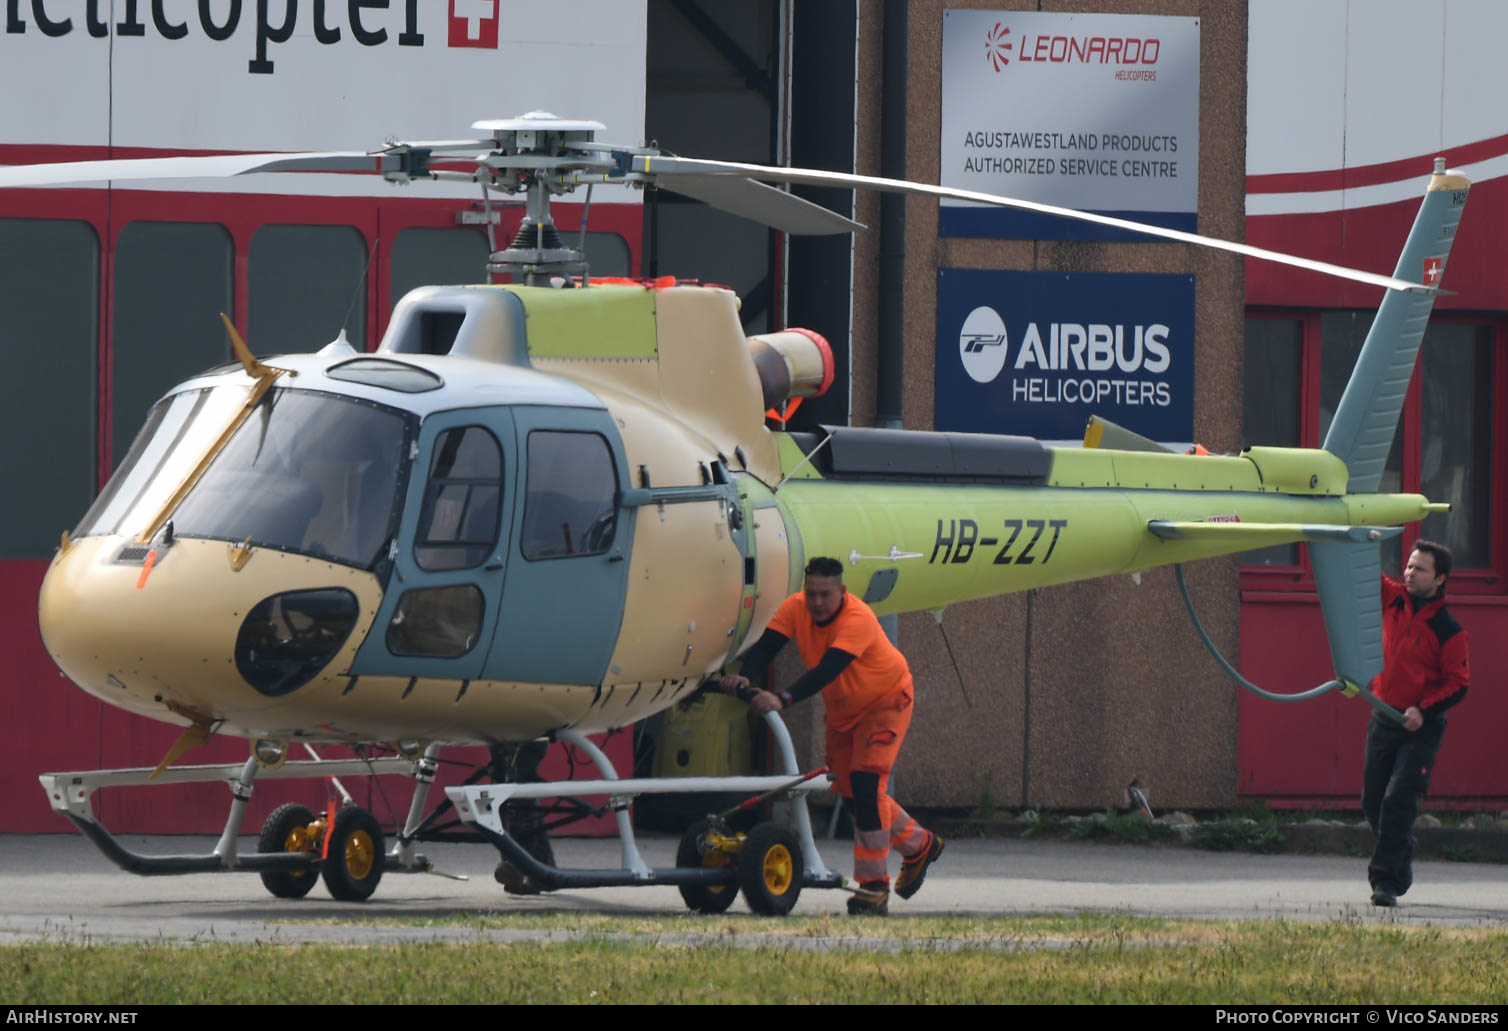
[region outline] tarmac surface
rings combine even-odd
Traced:
[[[272,898],[254,873],[234,872],[141,878],[118,869],[79,835],[0,836],[0,943],[47,941],[94,943],[145,941],[182,942],[322,941],[371,944],[409,941],[564,940],[569,932],[411,926],[414,920],[484,913],[577,913],[672,916],[686,912],[676,888],[662,886],[568,890],[527,897],[507,895],[492,877],[497,854],[486,845],[429,844],[420,848],[441,872],[469,877],[464,882],[430,874],[385,874],[374,896],[363,903],[335,903],[320,884],[302,901]],[[1408,924],[1500,926],[1508,921],[1508,880],[1501,865],[1417,861],[1414,888],[1393,911],[1370,907],[1363,859],[1353,857],[1216,853],[1176,847],[1032,840],[954,838],[913,900],[891,899],[891,921],[914,915],[1025,915],[1095,911],[1175,918],[1396,922]],[[558,864],[597,870],[621,865],[617,839],[556,839]],[[201,854],[213,849],[214,838],[124,837],[131,850],[155,854]],[[795,908],[796,915],[842,914],[847,894],[839,890],[806,889]],[[640,852],[651,867],[672,867],[676,841],[669,836],[640,836]],[[818,845],[828,867],[846,872],[851,861],[849,842],[821,840]],[[255,839],[245,838],[239,847],[254,852]],[[864,920],[870,936],[884,925]],[[741,899],[731,912],[747,912]]]

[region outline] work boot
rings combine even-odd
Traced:
[[[860,891],[849,898],[847,904],[848,915],[860,916],[865,915],[888,915],[888,900],[889,892],[887,883],[883,881],[869,881],[858,884]]]
[[[1382,887],[1378,887],[1373,890],[1371,897],[1371,902],[1373,906],[1382,907],[1394,907],[1396,904],[1396,895],[1391,891]]]
[[[900,872],[895,880],[895,893],[903,899],[910,899],[922,886],[928,867],[940,857],[945,846],[943,841],[936,833],[929,832],[929,841],[926,847],[913,858],[904,860]]]

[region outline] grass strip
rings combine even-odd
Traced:
[[[495,1003],[1003,1003],[1340,1004],[1496,1003],[1508,996],[1508,931],[1494,928],[1435,928],[1384,924],[1174,921],[1103,917],[982,919],[961,934],[934,927],[900,949],[865,949],[862,935],[895,940],[909,922],[926,931],[923,921],[848,921],[844,949],[822,952],[785,946],[776,938],[743,948],[729,937],[751,933],[736,924],[721,940],[674,946],[646,933],[643,941],[623,941],[624,922],[613,925],[613,940],[587,935],[567,942],[503,944],[486,941],[388,946],[274,944],[27,944],[0,948],[0,997],[22,1004],[259,1004],[313,1001],[344,1004]],[[764,920],[790,934],[792,926]]]

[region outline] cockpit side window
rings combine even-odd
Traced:
[[[497,439],[482,426],[465,426],[445,430],[436,440],[415,546],[415,562],[425,571],[465,570],[481,564],[492,554],[497,540],[501,515],[503,459]]]
[[[534,560],[601,554],[611,546],[616,530],[617,471],[607,442],[599,433],[537,430],[528,434],[528,471],[521,548],[524,559]]]

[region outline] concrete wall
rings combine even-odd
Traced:
[[[1126,784],[1138,777],[1156,809],[1232,806],[1237,780],[1237,692],[1204,653],[1183,610],[1170,569],[1141,576],[1109,578],[951,607],[942,621],[959,668],[956,673],[941,631],[931,614],[902,616],[899,635],[917,684],[917,713],[896,771],[897,799],[916,807],[975,807],[986,801],[1004,807],[1100,808],[1123,804]],[[937,201],[913,197],[907,201],[904,421],[908,429],[933,429],[937,270],[942,267],[1194,274],[1196,278],[1196,438],[1216,453],[1242,446],[1243,261],[1235,256],[1174,243],[1100,243],[939,238]],[[1244,219],[1247,4],[1225,0],[1102,0],[1094,4],[914,0],[909,5],[907,178],[938,182],[942,21],[945,7],[1197,16],[1201,35],[1199,231],[1240,240]],[[854,425],[874,423],[879,235],[877,228],[857,239],[852,396]],[[858,172],[879,175],[883,0],[860,0]],[[1237,651],[1239,606],[1236,560],[1210,561],[1186,570],[1201,617],[1223,651],[1234,660]],[[821,722],[814,706],[790,714],[793,730],[810,756],[821,755]],[[878,228],[879,201],[874,195],[859,197],[859,220]],[[782,665],[782,680],[800,669]]]

